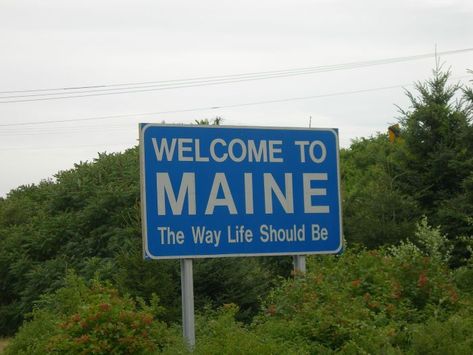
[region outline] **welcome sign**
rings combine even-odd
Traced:
[[[163,125],[153,124],[140,124],[140,133],[142,224],[144,257],[155,259],[270,255],[289,255],[335,253],[341,251],[342,243],[338,134],[335,129],[305,129],[283,128]]]

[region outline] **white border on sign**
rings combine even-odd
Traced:
[[[340,167],[339,156],[339,138],[335,129],[331,128],[317,128],[258,126],[228,126],[206,125],[178,124],[146,123],[139,123],[139,144],[140,166],[140,184],[141,206],[142,239],[143,247],[143,254],[145,259],[161,260],[168,259],[209,258],[232,257],[247,257],[270,256],[312,255],[337,254],[343,249],[343,237],[341,187]],[[249,129],[272,130],[286,130],[331,132],[334,134],[336,143],[336,161],[338,177],[339,220],[340,234],[339,245],[337,249],[328,251],[296,252],[258,253],[217,254],[201,255],[157,256],[152,255],[148,250],[147,235],[146,202],[146,191],[144,139],[145,130],[151,127],[177,127],[201,129]]]

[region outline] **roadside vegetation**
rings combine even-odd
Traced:
[[[230,258],[199,260],[194,263],[195,305],[198,314],[196,354],[330,354],[334,353],[355,354],[473,354],[473,341],[470,334],[473,323],[473,110],[473,91],[449,81],[449,73],[437,68],[429,81],[417,84],[414,92],[408,92],[411,106],[402,110],[391,138],[382,133],[353,141],[350,147],[340,150],[345,248],[343,255],[309,257],[307,276],[291,275],[291,259],[286,257],[258,258]],[[54,179],[12,190],[0,203],[0,337],[14,336],[6,349],[5,354],[144,353],[184,354],[189,351],[181,339],[179,261],[142,261],[141,241],[138,149],[134,148],[118,154],[101,153],[95,161],[78,163],[72,170],[59,172]],[[200,120],[198,124],[222,123],[220,117],[214,121]]]
[[[6,347],[8,344],[10,340],[7,338],[0,338],[0,354],[4,352],[3,351]]]

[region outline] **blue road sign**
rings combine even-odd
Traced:
[[[338,135],[335,129],[305,129],[283,128],[161,125],[155,124],[140,124],[140,137],[142,220],[144,257],[155,259],[270,255],[291,255],[337,253],[342,249],[342,237]]]

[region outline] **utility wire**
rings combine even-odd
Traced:
[[[356,94],[377,91],[393,89],[411,85],[413,84],[404,84],[400,85],[396,85],[349,91],[336,92],[324,94],[276,99],[249,102],[226,105],[201,107],[174,110],[140,113],[135,113],[115,115],[89,117],[65,120],[56,120],[34,121],[15,123],[0,124],[0,127],[11,127],[28,126],[49,124],[56,123],[62,123],[88,121],[92,121],[105,120],[138,116],[161,115],[166,114],[192,112],[199,111],[205,111],[229,108],[267,104],[282,102],[296,101],[321,98],[326,97],[338,96]]]
[[[357,62],[353,62],[342,64],[319,66],[272,71],[247,73],[230,75],[203,77],[162,81],[157,81],[141,82],[121,84],[114,84],[59,88],[49,89],[34,89],[28,90],[6,91],[0,92],[0,103],[8,103],[52,100],[109,95],[123,94],[152,91],[156,91],[185,88],[204,86],[235,83],[247,81],[262,80],[285,77],[305,75],[318,73],[367,67],[422,59],[431,57],[437,55],[447,55],[463,53],[473,51],[473,47],[436,53],[430,53],[418,55]],[[16,93],[26,93],[37,92],[30,94],[2,96],[1,95]]]
[[[106,127],[101,126],[97,127],[79,127],[69,128],[65,127],[57,129],[50,129],[39,131],[37,129],[12,132],[4,132],[0,131],[0,137],[8,137],[31,136],[41,136],[56,135],[67,136],[79,134],[90,134],[99,133],[103,135],[104,129],[108,133],[119,131],[130,131],[130,127],[122,125],[116,126],[111,126],[107,125]]]
[[[121,118],[156,115],[191,112],[216,110],[221,109],[260,105],[287,102],[322,98],[357,94],[394,89],[415,85],[415,83],[396,84],[395,85],[356,90],[304,96],[257,101],[233,104],[225,105],[200,107],[163,111],[123,114],[80,118],[64,120],[54,120],[32,121],[17,123],[8,123],[0,124],[0,127],[15,127],[34,126],[52,124],[60,124],[74,122],[95,121],[108,120]],[[467,75],[452,77],[452,79],[460,79],[470,77]],[[10,132],[0,132],[10,134]]]
[[[203,80],[199,81],[175,84],[176,83],[166,83],[162,84],[160,83],[149,85],[131,86],[126,88],[120,87],[105,89],[99,89],[80,91],[76,91],[72,94],[92,93],[101,92],[122,91],[123,93],[134,92],[132,91],[123,91],[125,90],[136,89],[155,88],[155,90],[164,90],[200,86],[223,84],[254,80],[260,80],[284,77],[304,75],[316,73],[336,70],[357,68],[359,66],[354,66],[350,67],[335,67],[321,71],[319,70],[309,70],[270,74],[262,74],[251,76],[242,77],[235,79],[222,78],[210,80]],[[64,92],[51,92],[53,93],[36,94],[20,95],[6,96],[0,97],[0,99],[22,98],[35,97],[44,97],[49,96],[64,95]],[[66,98],[71,96],[62,96]],[[144,90],[147,91],[155,91],[153,90]]]
[[[67,87],[43,89],[32,89],[26,90],[6,91],[0,92],[0,94],[11,93],[46,91],[89,89],[95,89],[108,87],[131,86],[149,84],[180,83],[190,81],[213,79],[221,79],[236,78],[242,76],[248,76],[266,74],[274,74],[305,70],[312,70],[317,69],[322,70],[340,67],[361,65],[384,64],[393,62],[414,60],[426,58],[438,55],[446,55],[462,53],[472,51],[473,48],[466,48],[464,49],[460,49],[441,52],[436,52],[424,54],[399,57],[375,60],[351,62],[332,65],[314,66],[281,70],[267,71],[253,72],[229,75],[211,76],[197,77],[185,79],[179,79],[160,81],[135,82],[131,83],[109,84],[93,85],[87,86]]]
[[[106,144],[108,148],[109,147],[119,147],[117,146],[123,147],[124,145],[129,146],[132,144],[129,142],[124,142],[122,143],[114,143],[110,144],[105,143],[98,144],[82,145],[66,146],[44,147],[10,147],[2,148],[2,150],[15,151],[21,151],[28,150],[26,151],[47,150],[52,150],[76,148],[85,148],[98,147],[102,147]]]

